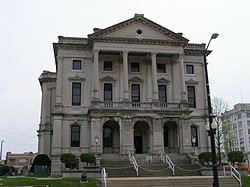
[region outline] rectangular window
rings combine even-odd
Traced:
[[[111,102],[112,100],[112,84],[104,84],[104,101]]]
[[[104,61],[104,71],[112,71],[112,62],[110,61]]]
[[[192,65],[186,65],[186,74],[194,74],[194,66]]]
[[[140,70],[139,63],[137,62],[131,62],[131,72],[140,72]]]
[[[247,112],[247,118],[250,118],[250,112]]]
[[[75,70],[81,70],[82,68],[82,64],[81,60],[73,60],[73,65],[72,69]]]
[[[165,64],[157,63],[157,72],[160,73],[166,73],[166,69]]]
[[[198,128],[194,126],[191,126],[191,139],[192,147],[198,147]]]
[[[241,113],[240,113],[238,114],[237,115],[238,119],[241,119]]]
[[[131,85],[132,87],[131,88],[132,102],[140,102],[140,85],[138,84],[133,84]]]
[[[195,91],[195,87],[193,86],[187,86],[188,99],[189,107],[192,108],[196,108],[196,104]]]
[[[80,106],[81,104],[81,83],[73,83],[72,86],[72,105],[75,106]]]
[[[159,101],[162,103],[166,103],[167,102],[167,98],[166,85],[159,85],[158,87]]]

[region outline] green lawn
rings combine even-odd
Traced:
[[[98,186],[97,182],[93,180],[86,183],[80,183],[80,179],[70,179],[52,178],[46,178],[28,177],[23,177],[19,176],[21,177],[0,177],[0,186],[19,186],[38,185],[48,185],[51,187],[98,187]]]
[[[250,187],[250,176],[244,176],[243,175],[242,180],[243,187]]]

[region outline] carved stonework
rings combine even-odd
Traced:
[[[187,81],[186,82],[187,85],[196,85],[200,82],[198,81],[196,81],[191,78],[192,79],[190,79]]]
[[[86,78],[85,77],[81,77],[78,75],[73,76],[75,77],[69,77],[68,79],[71,81],[78,81],[85,82]]]
[[[107,76],[100,79],[101,82],[115,82],[118,80],[114,78],[109,76]]]
[[[138,77],[134,77],[130,79],[129,78],[129,82],[133,82],[140,83],[144,82],[144,80]]]
[[[160,83],[164,83],[169,84],[171,82],[163,77],[157,80],[159,81],[156,82]]]

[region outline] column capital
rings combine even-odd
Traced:
[[[157,54],[157,52],[153,51],[151,51],[151,56],[156,56]]]
[[[129,51],[123,50],[122,53],[124,55],[128,55]]]
[[[179,53],[179,57],[183,58],[184,57],[184,53]]]
[[[100,50],[98,49],[93,49],[92,51],[95,53],[99,53]]]

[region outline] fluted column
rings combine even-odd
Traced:
[[[180,75],[180,85],[181,97],[181,101],[186,101],[186,97],[185,86],[185,79],[184,64],[184,54],[182,53],[180,54],[179,55],[179,59]]]
[[[151,71],[152,73],[151,68],[151,63],[149,59],[147,57],[147,64],[146,62],[147,70],[147,102],[152,102],[152,76]]]
[[[93,78],[94,82],[93,80],[93,100],[99,100],[99,50],[94,50],[94,59]]]
[[[152,52],[151,54],[152,68],[152,80],[153,96],[153,101],[157,101],[159,100],[158,97],[158,92],[157,77],[157,72],[156,57],[157,52],[156,54],[156,52]]]
[[[57,59],[57,73],[56,88],[56,103],[57,105],[61,105],[62,103],[62,80],[63,76],[62,78],[63,64],[63,57],[58,56]]]
[[[128,81],[128,53],[127,51],[123,51],[123,99],[124,101],[128,101],[129,100]]]

